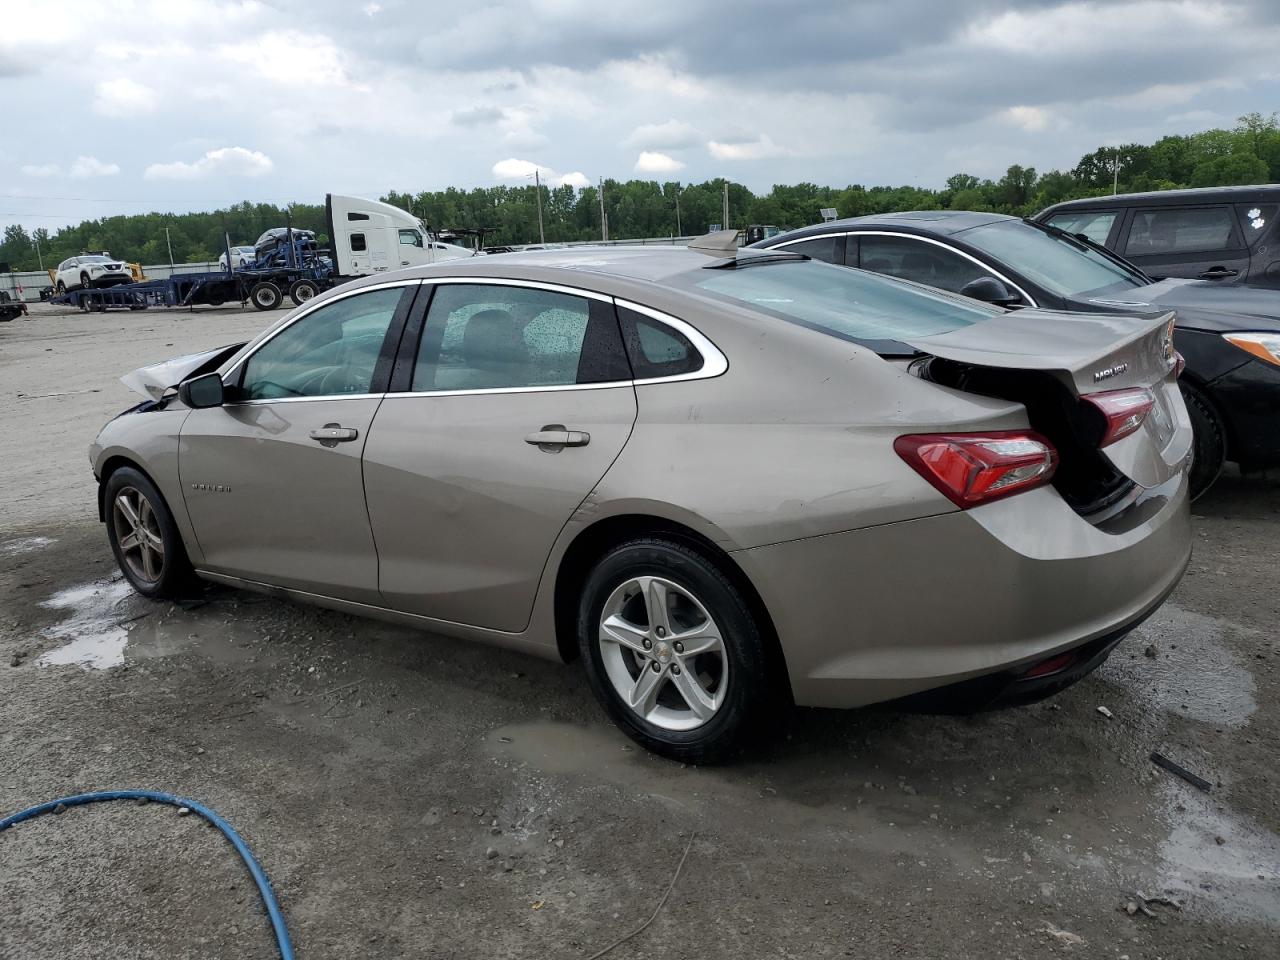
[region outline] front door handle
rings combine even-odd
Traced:
[[[545,425],[541,430],[528,434],[525,438],[525,442],[546,449],[552,448],[557,449],[568,446],[578,447],[587,445],[590,441],[590,434],[583,431],[570,430],[560,424]]]
[[[341,442],[349,442],[358,438],[358,431],[354,428],[346,428],[336,423],[330,423],[321,428],[310,431],[310,437],[327,447],[332,447]]]
[[[1221,266],[1215,266],[1199,274],[1199,278],[1213,280],[1239,276],[1239,270],[1231,269]]]

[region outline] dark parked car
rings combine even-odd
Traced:
[[[1224,281],[1280,287],[1280,234],[1276,225],[1280,202],[1280,184],[1173,190],[1082,199],[1056,204],[1036,215],[1035,219],[1075,234],[1080,234],[1129,260],[1151,276]]]
[[[1156,282],[1120,257],[1071,233],[1029,220],[988,213],[937,211],[882,215],[818,224],[766,240],[756,246],[783,248],[829,262],[861,268],[960,293],[1011,308],[1035,307],[1077,311],[1127,313],[1175,310],[1177,321],[1174,344],[1187,363],[1181,384],[1196,432],[1192,486],[1193,496],[1206,491],[1228,459],[1248,468],[1280,464],[1280,290],[1175,278]]]

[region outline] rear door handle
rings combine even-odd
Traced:
[[[310,437],[327,447],[332,447],[341,442],[349,442],[358,438],[358,431],[354,428],[346,428],[336,423],[330,423],[321,428],[310,431]]]
[[[590,434],[583,431],[570,430],[559,424],[545,425],[541,430],[528,434],[525,438],[525,442],[529,444],[544,447],[586,446],[590,441]]]
[[[1239,275],[1239,270],[1231,269],[1221,266],[1216,266],[1197,275],[1202,279],[1221,279],[1229,277],[1234,277]]]

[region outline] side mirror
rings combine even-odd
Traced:
[[[961,295],[1003,307],[1010,307],[1021,302],[1020,297],[1011,291],[1002,281],[990,276],[984,276],[970,282],[959,290]]]
[[[224,386],[220,375],[216,371],[181,382],[178,388],[178,396],[183,404],[194,409],[218,407],[224,404]]]

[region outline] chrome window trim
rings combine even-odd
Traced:
[[[703,365],[697,370],[684,374],[662,377],[638,378],[633,381],[636,385],[716,378],[728,370],[728,360],[715,344],[700,331],[685,321],[668,314],[623,298],[613,298],[616,306],[632,310],[676,330],[686,337],[703,358]]]
[[[541,281],[477,276],[450,276],[446,277],[425,277],[421,282],[428,285],[464,284],[484,286],[488,285],[509,286],[538,289],[558,293],[586,298],[604,302],[613,302],[613,297],[593,291],[575,287]]]
[[[341,292],[318,303],[309,303],[304,307],[297,308],[300,311],[258,341],[250,343],[239,357],[235,358],[232,364],[222,376],[225,388],[230,377],[250,358],[277,336],[313,312],[343,299],[369,292],[385,289],[421,285],[424,281],[420,277],[410,279],[401,279],[363,286],[350,290]],[[280,398],[283,399],[321,399],[321,397],[308,397],[306,398]],[[243,403],[260,401],[239,401]],[[275,399],[267,402],[280,402]]]
[[[934,245],[962,257],[988,272],[1019,293],[1029,307],[1038,307],[1037,302],[1027,291],[991,266],[966,252],[937,239],[914,234],[891,231],[868,230],[844,231],[845,237],[881,236],[913,240]],[[801,241],[839,235],[834,233],[801,237],[779,244],[774,248],[781,248]],[[876,273],[882,277],[892,275]],[[928,283],[921,286],[933,286]],[[948,293],[955,293],[952,291],[942,291]]]

